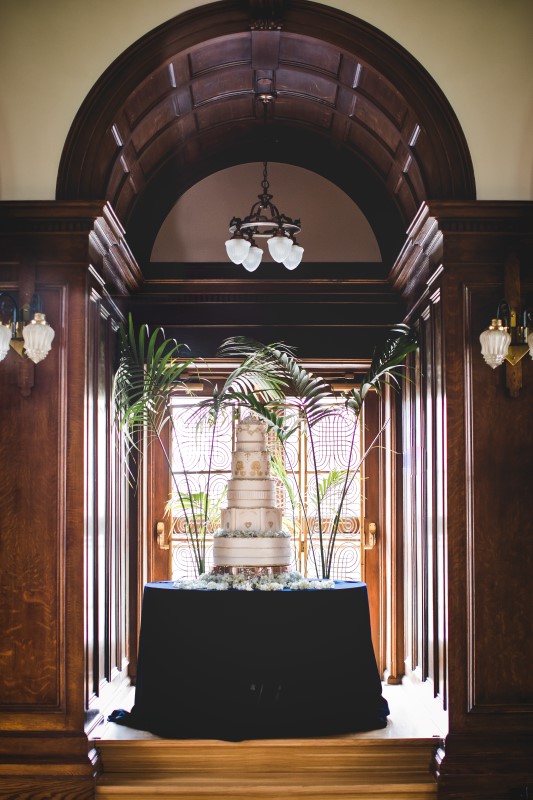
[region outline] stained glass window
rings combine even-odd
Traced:
[[[293,536],[294,568],[311,577],[321,573],[318,539],[317,483],[319,495],[323,541],[327,544],[343,490],[348,487],[341,511],[334,547],[332,577],[339,579],[361,580],[360,535],[361,505],[361,477],[345,470],[357,463],[360,447],[359,425],[354,431],[353,418],[339,404],[334,414],[323,419],[313,428],[313,448],[302,429],[291,435],[284,452],[273,435],[269,435],[268,447],[273,458],[272,475],[277,480],[277,503],[284,508],[284,526]],[[174,432],[171,451],[173,473],[171,482],[173,530],[171,545],[172,579],[195,576],[195,567],[188,539],[187,520],[192,514],[185,500],[185,510],[178,497],[192,496],[200,500],[195,512],[204,518],[207,511],[206,570],[212,566],[212,535],[219,525],[221,508],[225,507],[226,482],[231,476],[231,458],[238,416],[230,408],[220,417],[215,430],[205,425],[199,431],[191,419],[192,401],[188,398],[175,398],[173,405]],[[313,449],[318,471],[315,478],[312,454]],[[353,443],[351,465],[347,458]]]

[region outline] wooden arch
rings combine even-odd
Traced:
[[[274,2],[219,0],[176,17],[138,40],[107,69],[81,106],[67,138],[59,169],[56,198],[63,200],[109,200],[127,230],[128,239],[142,263],[165,216],[183,191],[213,171],[250,160],[264,160],[259,146],[265,139],[260,93],[274,95],[269,114],[277,149],[276,160],[298,164],[334,180],[362,207],[374,229],[386,261],[393,262],[407,226],[424,200],[463,200],[475,198],[473,168],[464,136],[451,106],[428,73],[405,49],[374,27],[344,12],[306,0],[290,0]]]

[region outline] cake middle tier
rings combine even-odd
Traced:
[[[231,478],[227,484],[227,504],[229,508],[255,508],[259,506],[270,508],[275,508],[276,504],[275,491],[275,480],[270,478],[264,479],[253,479]]]
[[[280,531],[282,528],[282,509],[261,507],[249,508],[236,508],[234,507],[221,510],[221,528],[227,531],[253,531],[262,533],[271,531],[272,532]]]
[[[250,479],[267,478],[270,474],[270,462],[268,453],[264,450],[244,451],[238,450],[232,453],[232,478],[245,478]]]
[[[290,538],[277,537],[273,538],[214,538],[213,558],[214,566],[249,567],[263,567],[270,566],[289,567],[292,559]]]

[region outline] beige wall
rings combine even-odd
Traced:
[[[533,31],[533,4],[528,0],[394,0],[339,0],[327,3],[366,20],[399,42],[425,66],[444,92],[459,118],[472,154],[479,199],[533,199],[533,49],[530,44]],[[0,0],[0,199],[53,199],[62,147],[74,117],[86,94],[109,64],[134,41],[164,21],[199,4],[191,0]]]

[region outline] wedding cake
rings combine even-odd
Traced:
[[[282,509],[276,508],[275,493],[275,481],[270,476],[270,464],[266,436],[266,423],[251,417],[246,417],[238,423],[235,449],[232,455],[232,478],[228,481],[227,498],[227,507],[221,511],[221,528],[214,535],[213,563],[215,571],[279,573],[288,570],[291,560],[290,534],[282,530]]]

